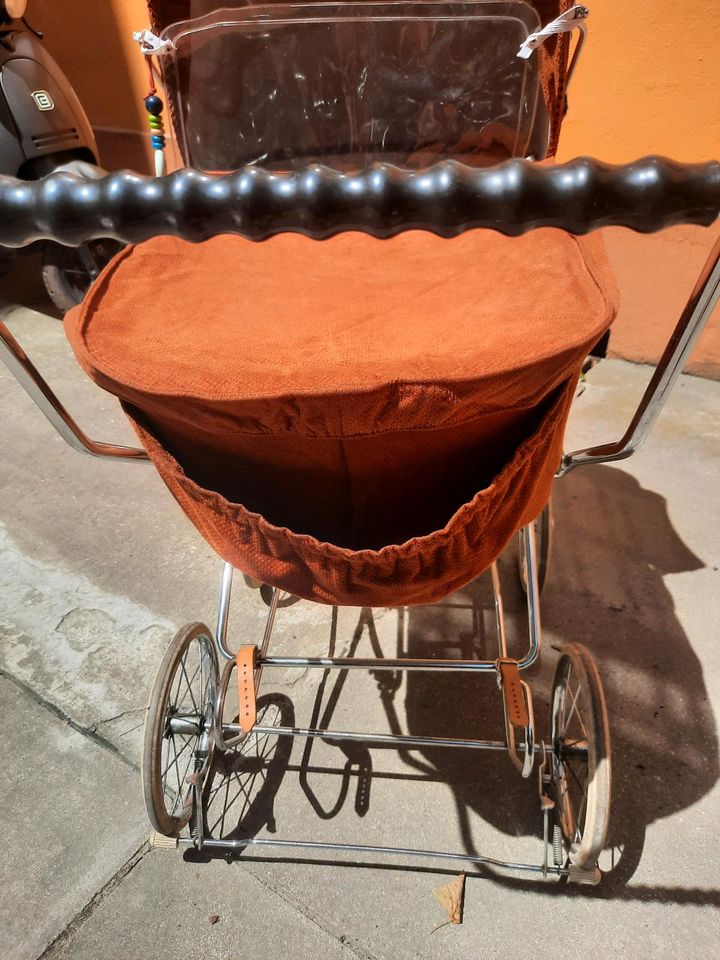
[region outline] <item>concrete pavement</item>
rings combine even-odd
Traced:
[[[79,456],[62,443],[3,368],[0,372],[0,657],[4,776],[0,784],[6,850],[0,864],[0,955],[16,960],[91,958],[303,957],[422,958],[596,957],[600,952],[637,959],[713,956],[720,936],[718,737],[716,718],[720,709],[720,531],[717,486],[720,464],[720,384],[684,376],[644,451],[619,466],[575,471],[556,486],[556,549],[543,603],[546,646],[542,665],[532,678],[537,714],[544,719],[558,641],[586,642],[598,659],[608,695],[614,749],[614,807],[605,881],[598,889],[570,888],[479,872],[467,880],[464,924],[431,931],[443,916],[430,891],[456,874],[458,866],[376,861],[359,866],[268,851],[268,857],[188,862],[178,853],[150,850],[139,784],[141,725],[152,676],[167,641],[184,621],[213,619],[219,563],[147,465],[103,463]],[[533,783],[522,782],[504,757],[435,750],[403,752],[297,741],[276,747],[260,802],[247,801],[248,782],[218,782],[216,807],[230,819],[242,808],[263,835],[423,846],[539,860],[541,827]],[[266,676],[270,707],[282,721],[425,734],[492,736],[499,731],[499,703],[493,682],[452,677],[429,681],[416,673],[397,686],[385,677],[281,672]],[[399,639],[410,656],[492,642],[487,586],[483,578],[442,606],[364,613],[300,603],[280,612],[274,651],[394,653]],[[114,401],[85,380],[41,297],[29,261],[21,265],[1,314],[86,430],[100,439],[134,442]],[[573,412],[567,446],[610,439],[620,434],[648,377],[649,369],[609,360],[595,369]],[[239,586],[230,623],[234,643],[259,641],[265,608],[258,595]],[[521,600],[511,552],[501,563],[514,650],[522,644]]]

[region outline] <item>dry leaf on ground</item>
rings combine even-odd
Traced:
[[[451,882],[433,890],[433,895],[443,908],[447,911],[448,919],[434,928],[433,932],[446,924],[462,924],[465,880],[465,874],[461,873],[455,880]]]

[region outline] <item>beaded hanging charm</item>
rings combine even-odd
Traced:
[[[166,168],[165,156],[164,152],[166,141],[163,121],[161,117],[164,106],[162,99],[157,95],[151,62],[148,57],[148,65],[150,80],[150,88],[144,102],[148,117],[148,122],[151,132],[151,143],[153,148],[155,161],[155,176],[164,176]]]

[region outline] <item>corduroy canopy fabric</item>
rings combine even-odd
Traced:
[[[616,293],[599,236],[577,239],[559,231],[541,230],[513,240],[489,231],[472,231],[451,241],[414,231],[383,241],[352,232],[321,242],[286,233],[259,245],[224,235],[194,246],[174,238],[158,238],[120,252],[65,324],[80,364],[98,384],[118,396],[164,481],[199,530],[222,557],[246,573],[302,597],[330,603],[378,606],[433,602],[474,578],[497,557],[515,531],[542,510],[561,456],[564,425],[584,357],[616,316]]]

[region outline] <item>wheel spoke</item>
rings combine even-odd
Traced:
[[[188,688],[192,698],[192,686],[198,674],[200,668],[199,664],[195,669],[192,675],[188,681]],[[201,683],[201,694],[204,692]]]
[[[570,711],[567,718],[569,727],[573,712],[577,718],[584,737],[587,739],[587,732],[582,718],[578,708],[578,704],[581,691],[579,683],[573,699]]]
[[[178,782],[178,795],[180,792],[179,767],[177,750],[175,744],[175,740],[174,736],[171,740],[171,744],[173,752],[175,758],[174,762],[168,770],[168,775],[173,765],[175,767],[175,771]]]
[[[168,711],[175,709],[180,705],[180,690],[182,683],[182,672],[177,670],[176,677],[173,681],[175,688],[168,698]]]
[[[573,843],[582,843],[582,834],[581,829],[584,824],[584,815],[586,811],[587,803],[587,795],[585,792],[582,797],[580,808],[577,818],[575,818],[575,829],[573,839]]]
[[[221,810],[214,811],[211,833],[220,828],[220,837],[228,829],[231,815],[233,825],[237,819],[237,827],[242,824],[267,779],[268,756],[275,747],[273,735],[268,734],[261,738],[253,738],[267,741],[262,752],[257,750],[257,745],[250,744],[248,739],[244,740],[234,753],[244,765],[244,757],[254,765],[258,760],[261,765],[250,771],[235,769],[223,775],[220,783],[212,787],[207,797],[207,810],[221,804]]]
[[[585,789],[570,765],[566,760],[564,765],[566,770],[570,773],[575,782],[582,793],[584,793]]]
[[[219,791],[224,787],[225,777],[220,777],[218,785],[213,787],[208,794],[207,803],[208,808],[212,805]]]
[[[186,783],[187,777],[190,770],[190,765],[194,762],[195,758],[195,752],[193,751],[190,755],[186,764],[181,781],[182,787],[190,786]]]
[[[273,736],[272,738],[268,736],[268,749],[260,754],[259,755],[259,759],[266,760],[271,754],[276,747],[277,737]]]
[[[183,657],[180,662],[180,665],[183,676],[184,675],[187,686],[188,691],[196,714],[199,714],[199,712],[192,689],[187,673],[185,666],[185,657]],[[194,680],[195,673],[193,677]]]
[[[181,696],[180,693],[184,676],[188,691],[196,713],[198,712],[192,691],[192,684],[197,674],[197,668],[190,679],[189,679],[185,666],[188,650],[186,650],[179,664],[180,669],[177,672],[177,685],[175,689],[174,697],[170,698],[169,705],[174,706],[174,710],[178,711],[185,701],[185,695]]]
[[[562,691],[561,702],[558,721],[558,734],[560,737],[564,736],[566,728],[567,702],[567,698],[569,689],[573,666],[572,662],[569,662],[567,673],[564,679],[564,683]]]
[[[188,738],[178,753],[175,744],[175,736],[171,738],[173,750],[175,757],[174,761],[167,767],[166,774],[174,766],[178,764],[179,759],[192,744],[196,738],[194,737]]]
[[[226,804],[224,814],[227,815],[227,814],[241,795],[242,794],[248,802],[249,798],[248,795],[237,773],[228,778],[228,785],[230,785],[234,780],[237,785],[238,789],[234,794],[231,800],[228,803],[226,794]],[[239,823],[247,807],[247,802],[238,820]]]

